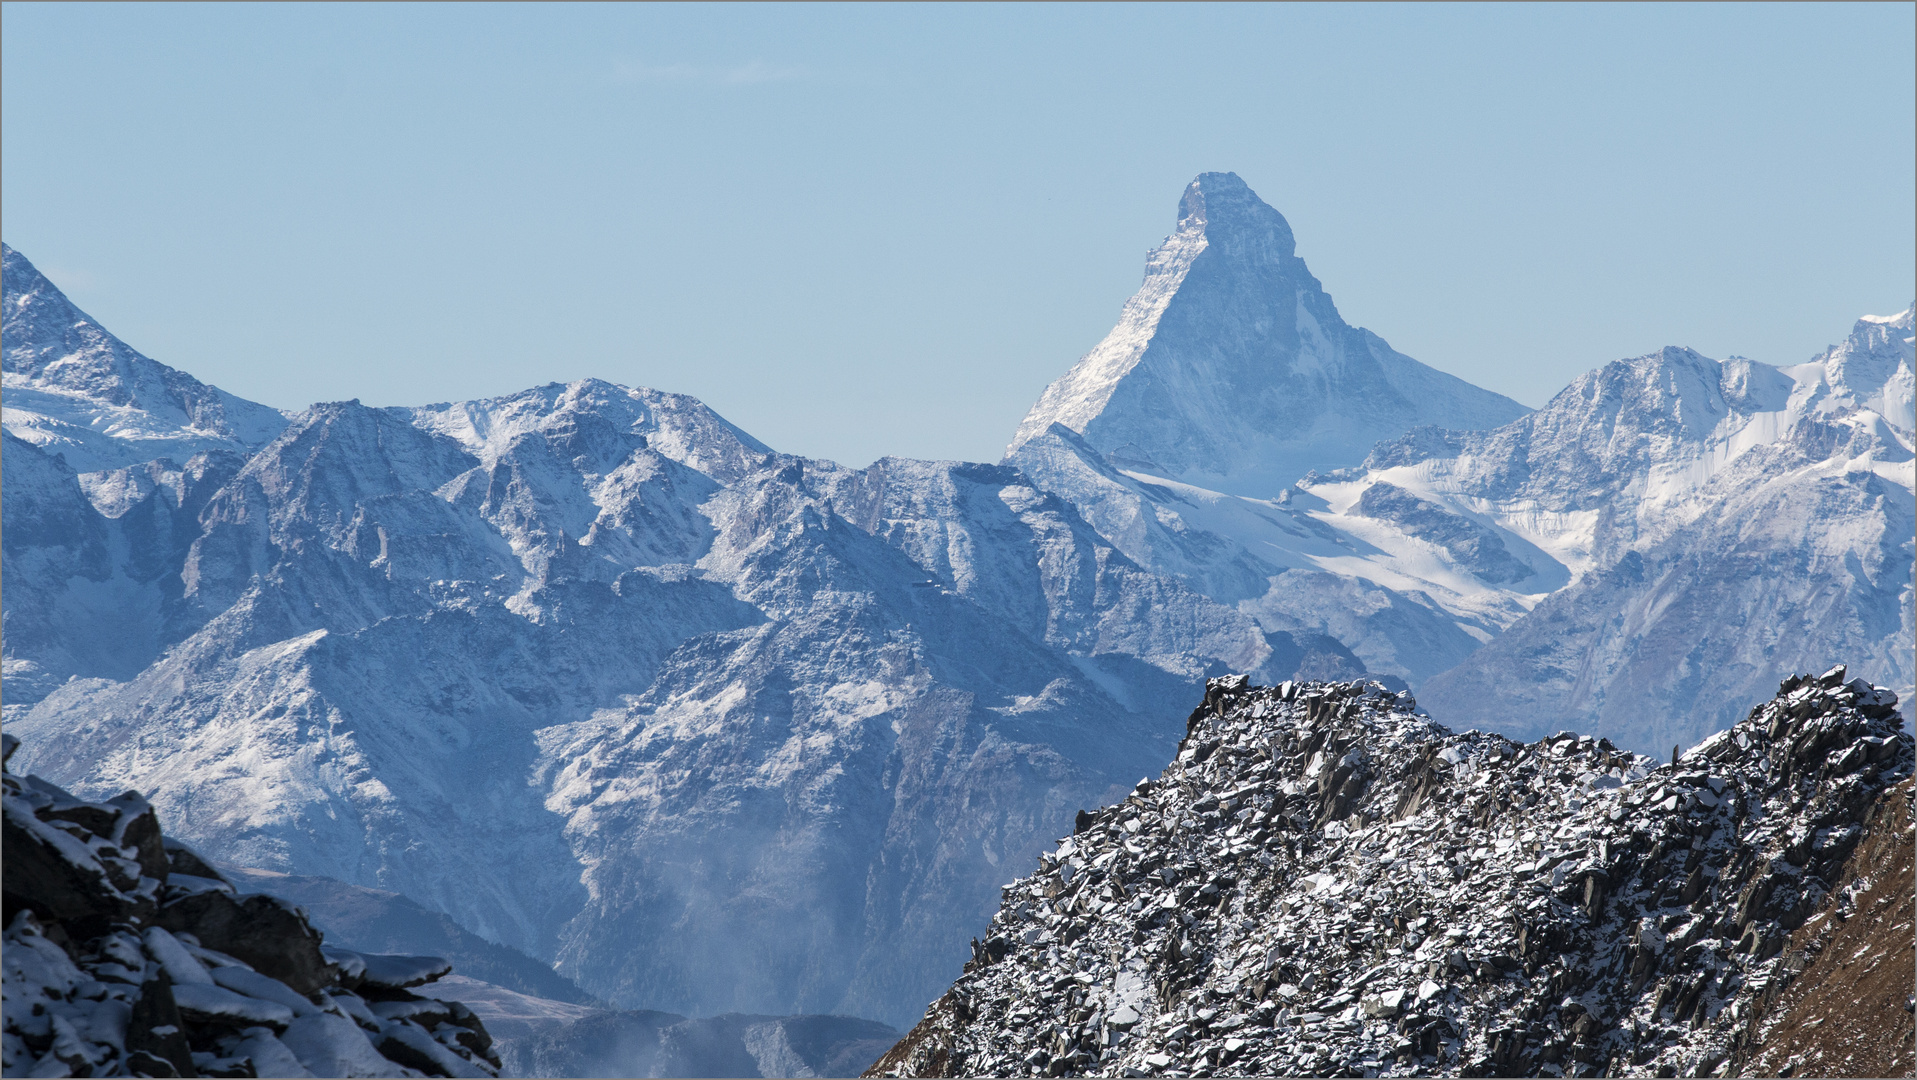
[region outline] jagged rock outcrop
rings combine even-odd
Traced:
[[[428,909],[402,894],[347,884],[330,878],[287,874],[244,867],[222,867],[224,875],[242,889],[268,892],[304,910],[312,926],[334,945],[364,953],[428,954],[448,959],[462,980],[478,980],[509,992],[566,1005],[596,1008],[602,1004],[548,965],[507,946],[490,942],[461,926],[445,913]],[[489,1024],[496,1041],[504,1041],[504,1033]],[[484,1018],[487,1012],[478,1003],[466,1002]]]
[[[500,1063],[484,1025],[466,1006],[412,992],[451,971],[436,957],[373,955],[326,947],[301,910],[269,895],[244,894],[188,847],[163,836],[153,807],[135,791],[100,804],[81,800],[36,776],[19,777],[4,773],[4,928],[0,1073],[9,1076],[495,1076]],[[7,734],[4,753],[11,758],[18,741]]]
[[[1913,770],[1913,739],[1901,730],[1893,692],[1852,679],[1841,666],[1821,676],[1793,676],[1743,720],[1667,763],[1567,732],[1528,745],[1478,731],[1452,733],[1376,683],[1248,685],[1242,677],[1213,680],[1174,763],[1122,802],[1079,817],[1077,832],[1041,857],[1038,873],[1011,883],[965,974],[867,1075],[1251,1074],[1256,1075],[1700,1075],[1724,1072],[1804,958],[1786,950],[1790,934],[1826,903],[1873,808]]]
[[[1846,864],[1845,872],[1822,909],[1794,933],[1785,948],[1792,968],[1803,968],[1790,981],[1776,981],[1766,994],[1773,999],[1750,1040],[1740,1047],[1732,1062],[1732,1073],[1744,1076],[1787,1076],[1904,1077],[1917,1075],[1917,995],[1912,994],[1912,973],[1917,970],[1917,852],[1916,785],[1905,779],[1879,800],[1864,822],[1862,835]]]

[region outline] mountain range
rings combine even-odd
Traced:
[[[906,1027],[970,956],[965,941],[1080,807],[1113,800],[1168,759],[1207,676],[1371,678],[1443,705],[1446,718],[1526,737],[1570,726],[1652,752],[1726,726],[1710,702],[1763,699],[1748,688],[1830,655],[1911,701],[1912,313],[1862,321],[1848,340],[1807,364],[1783,369],[1669,349],[1593,372],[1535,412],[1413,361],[1343,319],[1299,259],[1286,221],[1230,173],[1197,178],[1116,330],[1042,397],[999,464],[883,459],[861,470],[775,452],[692,397],[589,380],[474,401],[398,409],[328,402],[291,415],[244,401],[136,352],[81,313],[17,251],[5,249],[1,555],[5,720],[24,766],[82,794],[145,790],[178,834],[224,862],[392,891],[544,962],[612,1006],[687,1014],[851,1014]]]

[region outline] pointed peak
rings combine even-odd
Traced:
[[[1398,355],[1374,335],[1348,326],[1295,250],[1294,236],[1285,218],[1232,172],[1206,172],[1189,183],[1181,200],[1179,229],[1148,256],[1144,280],[1107,337],[1045,391],[1015,433],[1008,454],[1060,424],[1114,464],[1221,491],[1267,497],[1310,470],[1358,464],[1376,442],[1422,424],[1471,429],[1497,427],[1529,411],[1521,405]]]
[[[3,265],[4,289],[10,299],[26,294],[50,293],[67,303],[63,293],[46,278],[28,258],[9,245],[0,242],[0,265]]]
[[[1181,199],[1179,211],[1179,231],[1201,231],[1212,246],[1223,244],[1228,250],[1239,237],[1255,237],[1264,242],[1258,246],[1267,251],[1275,243],[1277,254],[1289,257],[1295,253],[1295,241],[1288,223],[1281,213],[1265,202],[1234,172],[1206,172],[1199,175],[1188,185]]]

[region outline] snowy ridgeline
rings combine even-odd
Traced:
[[[1086,422],[1083,433],[1060,424],[1022,437],[1005,458],[1041,488],[1060,497],[1139,565],[1168,574],[1255,618],[1266,635],[1332,638],[1361,672],[1402,680],[1449,717],[1528,740],[1565,725],[1641,750],[1695,742],[1735,721],[1736,706],[1796,667],[1826,667],[1835,657],[1910,698],[1916,673],[1909,607],[1917,483],[1911,413],[1913,312],[1860,319],[1848,339],[1807,363],[1782,369],[1675,348],[1612,363],[1579,379],[1540,410],[1486,431],[1420,426],[1383,439],[1343,467],[1305,473],[1251,493],[1168,467],[1146,450]]]
[[[1578,379],[1536,412],[1432,370],[1346,322],[1298,257],[1288,223],[1232,174],[1204,173],[1187,188],[1176,231],[1148,259],[1145,280],[1110,335],[1046,391],[1022,424],[1003,460],[1070,505],[1138,565],[1170,575],[1255,618],[1266,635],[1337,642],[1344,668],[1403,681],[1451,719],[1529,739],[1569,726],[1644,752],[1696,741],[1736,720],[1736,703],[1760,696],[1788,671],[1846,659],[1853,670],[1913,698],[1912,563],[1917,551],[1913,312],[1859,318],[1845,340],[1803,363],[1781,368],[1674,347],[1609,364]],[[1322,649],[1300,677],[1342,678]]]
[[[265,1077],[496,1076],[499,1064],[484,1024],[466,1006],[412,992],[448,974],[449,964],[435,957],[364,954],[325,946],[301,910],[265,894],[243,894],[188,847],[162,836],[153,808],[133,791],[104,803],[85,802],[38,777],[4,774],[5,898],[3,1042],[0,1066],[6,1076],[260,1076]],[[8,734],[4,750],[10,758],[18,742]]]
[[[146,790],[175,832],[221,862],[389,888],[556,969],[608,1004],[687,1016],[856,1014],[902,1025],[958,971],[1010,865],[1023,865],[1083,806],[1106,801],[1167,758],[1185,705],[1210,674],[1244,671],[1260,682],[1367,677],[1416,693],[1450,720],[1526,740],[1570,726],[1636,751],[1697,743],[1787,671],[1849,658],[1855,673],[1911,696],[1911,314],[1861,321],[1849,339],[1809,364],[1780,370],[1673,349],[1605,366],[1534,413],[1408,359],[1343,319],[1295,253],[1288,223],[1234,176],[1203,175],[1111,337],[1045,396],[1001,465],[885,459],[860,470],[776,453],[692,397],[589,380],[479,401],[383,409],[336,401],[291,416],[224,394],[117,341],[10,248],[5,252],[4,659],[5,722],[27,741],[16,763],[89,798]]]
[[[301,413],[258,447],[213,439],[188,456],[107,469],[5,415],[5,705],[8,728],[26,740],[16,764],[88,797],[147,791],[172,829],[221,862],[399,891],[484,937],[550,963],[606,1003],[691,1016],[840,1014],[903,1022],[960,968],[966,928],[990,916],[1004,859],[1028,859],[1071,813],[1161,762],[1177,736],[1171,718],[1209,672],[1255,669],[1271,649],[1251,618],[1129,562],[1068,508],[1003,466],[889,460],[859,470],[774,453],[690,397],[587,380],[488,400],[398,410],[330,402]],[[66,357],[13,343],[61,342],[79,314],[17,252],[7,256],[9,404],[20,381],[96,388],[107,405],[154,363],[85,326]]]
[[[1870,887],[1869,873],[1910,873],[1909,864],[1842,873],[1864,822],[1900,781],[1895,830],[1908,831],[1914,742],[1897,724],[1895,695],[1835,671],[1792,678],[1737,725],[1666,764],[1569,732],[1527,745],[1475,731],[1455,734],[1375,682],[1248,687],[1242,678],[1214,680],[1174,764],[1122,802],[1080,817],[1078,832],[1041,857],[1037,874],[1013,882],[965,974],[870,1075],[1732,1075],[1763,1031],[1766,1012],[1807,958],[1786,945],[1805,922],[1847,914],[1848,896]]]

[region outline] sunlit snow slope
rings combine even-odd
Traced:
[[[1357,463],[1375,442],[1423,424],[1482,429],[1506,422],[1526,412],[1522,405],[1402,356],[1374,334],[1348,325],[1300,258],[1288,222],[1232,173],[1203,173],[1189,185],[1180,204],[1177,230],[1148,257],[1145,280],[1108,337],[1048,388],[1020,426],[1008,454],[1060,424],[1118,463],[1210,489],[1269,498],[1308,471]]]
[[[1280,657],[1317,642],[1316,658],[1293,665],[1301,677],[1340,678],[1352,667],[1409,685],[1452,717],[1527,738],[1578,727],[1647,751],[1693,741],[1732,722],[1705,703],[1756,698],[1787,672],[1845,661],[1912,701],[1912,313],[1861,319],[1846,342],[1788,369],[1671,348],[1588,373],[1534,414],[1395,353],[1370,333],[1348,327],[1299,259],[1286,221],[1230,173],[1205,173],[1186,189],[1177,230],[1149,257],[1145,281],[1105,340],[1045,392],[1018,429],[1004,461],[1067,502],[1124,554],[1254,618]]]
[[[84,473],[139,464],[163,457],[182,464],[199,452],[221,450],[245,453],[257,449],[287,425],[280,411],[229,394],[135,352],[76,308],[21,255],[2,244],[6,290],[0,336],[4,338],[4,427],[13,435],[62,456],[72,470]]]
[[[1102,534],[1142,565],[1166,571],[1255,618],[1267,633],[1324,634],[1345,645],[1373,673],[1399,677],[1461,720],[1529,739],[1567,727],[1601,733],[1641,750],[1692,742],[1736,719],[1703,703],[1747,699],[1786,673],[1847,657],[1870,678],[1912,699],[1912,313],[1860,319],[1849,339],[1805,364],[1781,369],[1740,359],[1718,362],[1681,347],[1611,364],[1580,378],[1542,409],[1487,432],[1421,427],[1377,444],[1360,466],[1309,473],[1271,500],[1208,490],[1159,475],[1122,453],[1103,453],[1062,423],[1024,439],[1006,458],[1044,488],[1073,503]]]
[[[589,991],[623,1005],[688,1013],[845,1013],[902,1021],[963,963],[967,928],[990,916],[1004,872],[1068,826],[1074,812],[1156,768],[1177,736],[1180,704],[1208,673],[1262,668],[1274,650],[1248,617],[1127,559],[1066,505],[1006,467],[887,459],[861,470],[776,454],[692,398],[587,380],[494,399],[401,410],[329,402],[300,413],[253,452],[237,433],[192,455],[107,468],[153,448],[118,427],[96,432],[118,455],[5,436],[5,714],[23,766],[87,792],[150,791],[178,832],[220,859],[401,891],[493,939],[555,961]],[[11,252],[5,282],[9,379],[16,344],[54,340],[73,327],[152,386],[185,386],[239,414],[235,401],[117,345]]]
[[[1848,339],[1806,364],[1778,369],[1741,360],[1717,362],[1679,348],[1613,364],[1581,378],[1538,413],[1489,434],[1418,432],[1375,451],[1362,476],[1334,479],[1310,488],[1336,507],[1359,501],[1376,484],[1396,484],[1436,506],[1487,521],[1553,554],[1580,576],[1455,669],[1424,684],[1422,698],[1467,722],[1529,738],[1560,726],[1600,732],[1638,748],[1690,745],[1739,718],[1711,701],[1751,698],[1783,673],[1848,657],[1854,670],[1913,699],[1912,562],[1917,553],[1912,418],[1912,311],[1860,320]]]

